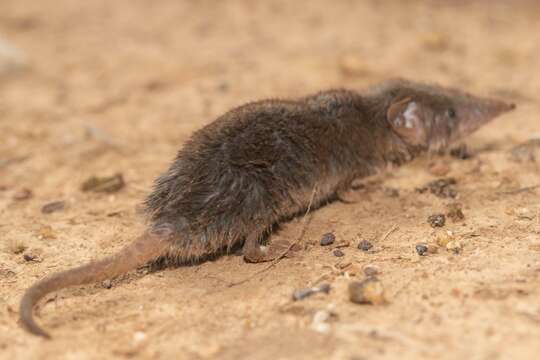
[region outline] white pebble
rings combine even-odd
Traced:
[[[311,324],[311,328],[316,331],[322,333],[328,333],[330,330],[330,326],[327,322],[330,317],[330,313],[328,311],[324,310],[320,310],[316,312],[314,316]]]

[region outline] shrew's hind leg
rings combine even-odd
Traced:
[[[258,231],[254,231],[246,237],[243,248],[244,258],[246,262],[255,263],[272,261],[285,254],[290,247],[290,243],[284,240],[272,242],[265,246],[260,244],[260,241],[263,237],[264,232]]]

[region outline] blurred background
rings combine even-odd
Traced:
[[[480,131],[473,139],[473,144],[501,151],[482,159],[482,164],[489,163],[491,185],[506,181],[517,186],[534,185],[538,180],[538,167],[521,168],[504,162],[505,151],[539,133],[540,89],[540,3],[532,0],[412,1],[367,0],[257,1],[30,0],[0,0],[0,232],[8,239],[28,239],[25,248],[40,249],[46,261],[29,268],[19,255],[3,252],[0,256],[0,274],[4,279],[0,329],[6,330],[0,347],[16,357],[35,355],[45,349],[51,358],[59,352],[52,344],[42,348],[17,329],[15,308],[20,291],[43,273],[51,272],[50,262],[63,269],[122,244],[117,232],[127,229],[130,236],[141,229],[135,209],[150,189],[153,179],[167,167],[180,145],[196,130],[232,107],[267,97],[298,97],[331,87],[361,89],[394,76],[452,86],[516,102],[519,110]],[[476,307],[460,313],[463,300],[446,288],[439,293],[452,297],[457,320],[444,331],[437,327],[439,313],[402,331],[416,331],[413,343],[398,336],[389,354],[403,353],[412,358],[423,355],[449,356],[448,348],[468,358],[490,359],[508,349],[525,358],[539,349],[533,341],[540,317],[537,299],[527,304],[530,317],[506,319],[492,309],[484,313]],[[119,194],[89,194],[81,192],[81,185],[88,177],[121,174],[128,185]],[[202,333],[207,316],[202,316],[199,330],[184,339],[190,351],[180,354],[212,358],[219,350]],[[321,339],[303,346],[305,353],[344,347],[337,357],[354,354],[355,342],[344,333],[341,341]],[[115,349],[115,342],[98,336],[79,339],[85,354],[95,352],[94,343]],[[425,351],[409,348],[419,340],[425,347],[434,328],[446,337],[442,345]],[[44,218],[43,203],[65,200],[64,211]],[[49,307],[47,323],[65,324],[72,311],[57,314]],[[414,168],[396,181],[412,191],[418,168]],[[523,333],[493,334],[511,320]],[[93,316],[83,312],[79,327],[95,331]],[[380,326],[391,329],[409,316],[404,311]],[[141,299],[132,287],[128,300],[134,314]],[[371,355],[385,354],[384,347],[362,342]],[[255,343],[272,336],[275,326],[258,333]],[[516,202],[516,208],[538,203],[538,196]],[[241,336],[233,331],[218,345],[241,340]],[[508,269],[516,269],[524,258],[510,258]],[[290,344],[260,354],[258,358],[290,348]],[[150,296],[150,285],[141,282],[142,292]],[[390,270],[389,281],[401,282],[398,269],[394,278]],[[464,344],[459,340],[464,332],[473,339]],[[228,293],[232,303],[244,294]],[[252,312],[261,315],[267,306],[263,304]],[[159,351],[153,348],[142,353],[150,357]],[[183,285],[171,279],[167,288]],[[280,283],[296,278],[283,275]],[[498,343],[510,346],[505,350],[497,349]],[[377,216],[388,216],[388,210],[381,210]],[[503,258],[496,251],[488,257]],[[429,286],[439,289],[435,278]],[[471,204],[484,204],[485,197]],[[491,328],[482,328],[486,318]],[[426,268],[430,275],[438,267]],[[472,317],[475,310],[485,315]],[[294,339],[299,334],[284,332]]]

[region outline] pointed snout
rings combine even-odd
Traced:
[[[509,103],[499,100],[491,99],[487,99],[479,106],[480,110],[487,115],[492,117],[492,118],[504,113],[515,109],[516,105],[513,103]]]
[[[473,132],[485,124],[489,122],[498,116],[507,112],[511,111],[517,107],[514,103],[510,103],[495,99],[472,97],[464,106],[464,111],[462,112],[462,116],[459,127],[460,136],[465,136]]]

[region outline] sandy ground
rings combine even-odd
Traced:
[[[509,149],[540,132],[540,8],[532,2],[478,1],[474,2],[306,1],[123,1],[5,0],[0,1],[0,37],[21,51],[0,56],[0,359],[102,359],[106,358],[177,359],[457,359],[534,359],[540,352],[540,189],[522,189],[540,183],[538,163],[509,161]],[[332,87],[361,88],[394,76],[447,84],[517,102],[518,109],[481,130],[467,141],[475,156],[465,161],[450,157],[422,159],[374,180],[355,194],[355,204],[333,203],[308,215],[304,224],[299,218],[284,225],[272,239],[296,240],[304,228],[298,255],[264,271],[266,264],[245,264],[240,256],[228,256],[193,267],[170,268],[148,273],[147,268],[114,280],[110,290],[98,284],[52,293],[40,308],[38,320],[55,335],[52,342],[30,336],[18,324],[18,303],[25,288],[45,275],[113,253],[143,230],[145,222],[137,212],[155,177],[166,169],[175,153],[192,132],[233,106],[264,97],[293,97]],[[346,289],[350,281],[363,278],[362,268],[369,263],[378,267],[388,304],[376,306],[350,304]],[[457,179],[458,200],[444,199],[414,189],[437,177],[428,171],[432,163],[449,165],[448,175]],[[81,184],[92,175],[107,176],[122,172],[127,186],[114,194],[81,192]],[[463,247],[459,255],[441,248],[437,254],[417,256],[415,243],[431,243],[448,230]],[[435,230],[425,221],[430,214],[443,212],[453,200],[462,203],[465,220]],[[292,291],[322,282],[331,283],[332,291],[292,303]],[[332,230],[340,242],[351,242],[340,259],[333,255],[334,246],[319,247],[320,236]],[[44,215],[40,208],[53,201],[65,201],[65,209]],[[358,239],[369,239],[375,246],[369,253],[357,249]],[[398,189],[399,197],[388,196],[387,186]],[[248,278],[247,282],[230,288],[229,283]],[[24,189],[30,189],[33,195],[24,200]],[[395,225],[399,229],[384,237]]]

